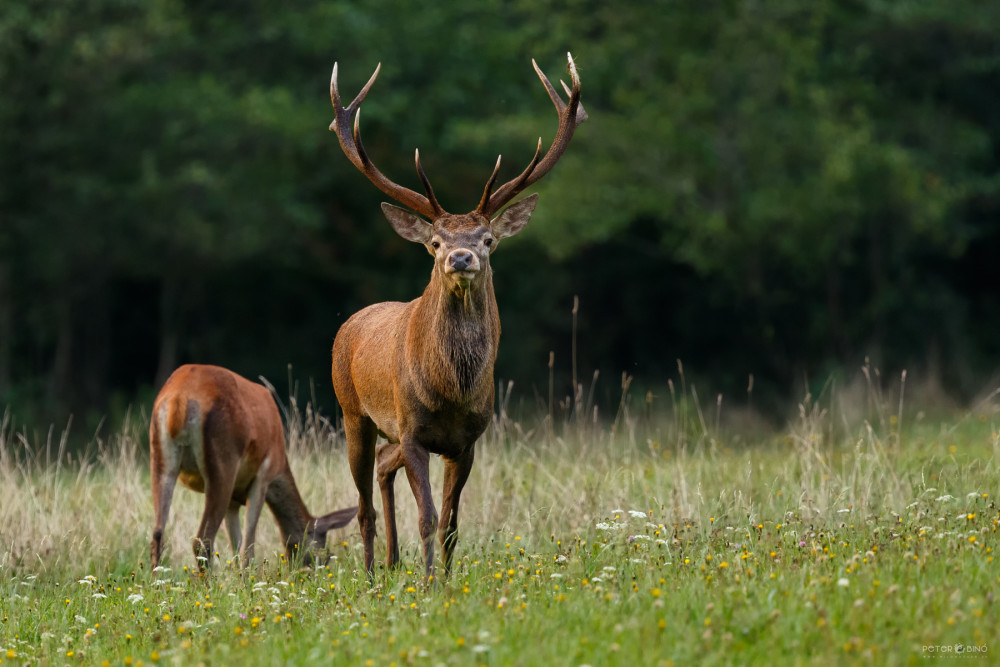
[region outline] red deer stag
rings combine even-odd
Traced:
[[[427,579],[434,571],[434,535],[438,522],[428,477],[429,453],[444,457],[444,484],[440,536],[446,573],[450,568],[456,542],[459,498],[473,465],[475,442],[490,421],[494,398],[493,371],[501,329],[489,258],[501,239],[517,234],[527,223],[538,199],[536,193],[494,215],[518,194],[550,171],[565,151],[577,126],[587,117],[580,101],[580,81],[571,55],[567,54],[572,87],[562,84],[569,98],[566,103],[536,64],[532,63],[557,110],[559,121],[553,144],[541,157],[542,140],[525,171],[493,192],[500,164],[499,157],[476,209],[464,215],[448,214],[438,202],[416,152],[416,170],[427,197],[388,180],[371,161],[362,146],[358,109],[379,73],[380,64],[356,98],[344,108],[338,89],[336,63],[331,78],[331,96],[335,117],[331,125],[347,158],[382,192],[428,219],[384,202],[382,211],[400,237],[424,245],[435,260],[430,280],[422,295],[409,303],[389,302],[372,305],[354,314],[341,327],[333,344],[332,379],[343,412],[350,467],[359,492],[359,520],[367,572],[372,573],[376,515],[372,505],[373,471],[377,458],[387,537],[387,567],[399,562],[393,486],[396,470],[403,467],[417,503]],[[379,433],[389,441],[375,449]]]
[[[234,552],[245,566],[252,558],[257,524],[264,502],[276,518],[289,559],[297,554],[300,543],[304,548],[304,562],[311,563],[311,553],[325,546],[327,531],[346,525],[354,518],[358,507],[347,508],[317,518],[310,515],[301,498],[286,457],[284,431],[278,411],[268,389],[219,366],[187,365],[178,368],[168,379],[155,400],[150,428],[150,447],[152,490],[155,513],[155,526],[150,548],[151,566],[155,568],[161,559],[164,529],[177,479],[191,490],[205,493],[205,509],[193,547],[200,570],[211,562],[215,537],[224,518]],[[241,541],[238,510],[246,503],[245,532]]]

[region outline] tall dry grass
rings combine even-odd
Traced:
[[[717,517],[732,522],[779,521],[790,512],[819,524],[838,521],[843,510],[889,516],[929,493],[997,492],[1000,419],[998,391],[987,393],[971,410],[955,412],[944,422],[930,418],[934,406],[908,406],[905,374],[888,382],[866,367],[853,384],[805,397],[784,429],[770,429],[744,409],[727,409],[719,397],[701,399],[680,368],[678,378],[667,387],[662,398],[632,396],[627,376],[613,417],[598,414],[592,391],[579,384],[571,397],[528,419],[510,414],[511,386],[500,387],[494,421],[477,445],[477,461],[462,499],[460,539],[478,542],[519,536],[527,542],[549,540],[552,535],[588,534],[616,509],[641,510],[664,524],[688,521],[707,527]],[[8,414],[0,426],[0,567],[38,574],[48,570],[101,571],[116,564],[145,563],[153,518],[148,469],[147,416],[130,415],[110,438],[96,439],[86,454],[68,455],[65,434],[35,441],[13,428]],[[308,507],[317,514],[357,502],[341,436],[336,424],[293,397],[280,402],[286,420],[290,463]],[[175,564],[194,565],[190,545],[200,520],[204,497],[178,486],[167,528],[167,557]],[[416,507],[401,484],[398,517],[404,558],[417,558]],[[955,447],[974,447],[993,456],[974,458],[954,483],[992,488],[951,488],[945,468],[954,468]],[[274,559],[280,550],[276,526],[268,517],[260,523],[257,554]],[[331,544],[359,550],[356,523],[331,536]],[[228,542],[221,531],[215,546],[225,560],[229,555]],[[432,484],[441,489],[442,465],[432,464]]]

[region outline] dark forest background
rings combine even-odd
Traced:
[[[569,394],[572,297],[580,296],[578,365],[582,378],[600,368],[599,396],[617,396],[622,371],[662,394],[678,360],[717,391],[743,397],[751,372],[761,404],[778,404],[800,390],[804,378],[824,379],[869,357],[886,373],[915,368],[957,397],[969,397],[1000,370],[1000,3],[802,0],[611,3],[593,0],[523,0],[468,3],[128,0],[9,0],[0,4],[0,401],[23,423],[63,422],[71,412],[86,423],[148,402],[167,373],[183,361],[212,362],[285,387],[286,375],[315,384],[320,409],[333,413],[328,350],[345,317],[369,303],[419,296],[431,269],[425,251],[395,236],[378,209],[383,197],[344,157],[332,132],[328,85],[332,63],[339,60],[341,91],[350,100],[381,61],[383,72],[364,105],[364,141],[375,162],[395,181],[420,190],[411,158],[416,147],[446,209],[472,210],[498,153],[504,154],[503,181],[524,168],[539,136],[550,143],[557,117],[530,65],[533,56],[553,80],[565,76],[565,52],[577,58],[589,117],[557,168],[536,187],[541,200],[529,228],[493,256],[504,333],[496,374],[529,400],[547,392],[549,351],[556,351],[556,394]]]

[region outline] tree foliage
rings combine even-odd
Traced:
[[[427,258],[393,235],[379,215],[380,194],[352,168],[329,132],[328,75],[337,60],[344,96],[353,96],[380,61],[383,71],[363,108],[365,147],[395,181],[418,188],[411,157],[416,146],[447,209],[472,209],[497,153],[504,155],[502,180],[523,169],[539,136],[551,142],[556,117],[529,65],[533,56],[552,79],[560,75],[566,50],[578,59],[589,116],[558,168],[537,187],[542,196],[533,224],[497,256],[497,287],[506,330],[497,372],[526,385],[543,381],[549,349],[567,349],[572,296],[581,295],[582,366],[661,379],[679,357],[735,386],[749,373],[785,392],[796,377],[873,356],[889,366],[927,364],[961,390],[1000,360],[997,251],[1000,247],[1000,115],[1000,9],[989,3],[939,4],[875,0],[608,4],[589,0],[542,0],[415,7],[395,0],[231,4],[172,0],[14,0],[0,6],[0,247],[0,400],[25,410],[106,409],[115,391],[128,400],[182,361],[217,362],[253,376],[283,377],[287,362],[326,390],[329,342],[346,315],[375,300],[414,298],[426,280]]]

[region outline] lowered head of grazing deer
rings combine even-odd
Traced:
[[[346,525],[356,516],[357,506],[344,509],[319,517],[312,517],[302,500],[287,460],[284,433],[280,415],[268,389],[223,368],[206,365],[184,365],[173,372],[156,398],[150,426],[151,479],[156,524],[150,546],[151,567],[155,568],[161,559],[164,531],[176,482],[205,495],[205,508],[193,546],[200,570],[211,562],[215,537],[224,518],[234,553],[245,566],[253,556],[256,528],[263,505],[267,504],[276,518],[289,559],[301,552],[304,564],[311,564],[313,554],[325,547],[327,531]],[[245,532],[241,539],[238,511],[246,504]]]
[[[396,232],[405,239],[422,244],[435,259],[430,280],[420,297],[408,303],[390,302],[375,304],[357,312],[342,325],[334,341],[332,379],[343,413],[351,470],[359,492],[359,522],[364,544],[366,570],[372,573],[375,514],[372,504],[372,479],[376,461],[385,515],[388,567],[399,562],[393,484],[396,471],[403,467],[418,505],[420,531],[428,579],[434,571],[434,533],[439,523],[428,479],[429,453],[442,455],[445,465],[440,535],[445,569],[450,568],[457,532],[459,497],[473,465],[474,444],[489,422],[494,401],[493,369],[501,333],[489,258],[501,240],[522,230],[536,205],[537,194],[502,209],[519,193],[545,175],[562,156],[578,124],[587,118],[580,101],[580,82],[572,57],[567,54],[572,87],[562,84],[569,98],[566,103],[533,60],[533,64],[560,117],[554,141],[543,157],[541,139],[527,168],[518,176],[493,191],[500,165],[499,157],[476,209],[460,216],[446,212],[436,198],[416,151],[416,169],[426,196],[393,183],[376,168],[365,151],[360,138],[359,107],[379,73],[380,65],[355,99],[345,108],[337,88],[337,65],[332,69],[331,98],[336,117],[331,124],[347,157],[376,187],[407,208],[382,203],[383,212]],[[376,450],[375,441],[380,434],[388,440]]]

